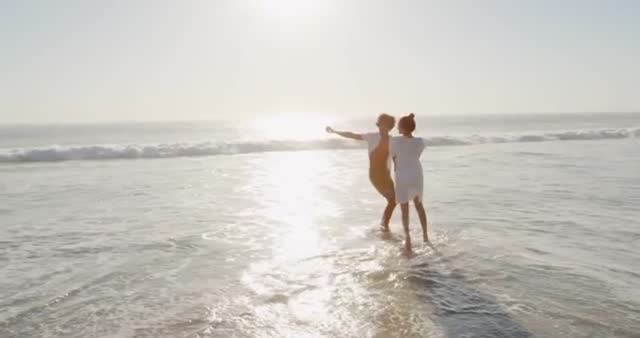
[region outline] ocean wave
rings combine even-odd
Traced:
[[[76,160],[140,159],[210,156],[283,151],[289,151],[329,149],[341,149],[360,148],[361,144],[340,140],[318,140],[314,141],[274,141],[230,143],[197,143],[193,144],[185,143],[146,145],[102,145],[80,146],[52,146],[44,148],[32,148],[0,150],[0,163],[17,162],[46,162]]]
[[[55,146],[36,148],[8,149],[0,150],[0,163],[33,162],[47,162],[77,160],[143,159],[226,155],[283,151],[317,150],[328,149],[348,149],[363,148],[363,143],[337,139],[327,139],[323,140],[243,142],[231,143],[184,143],[145,145],[100,145],[78,146]],[[515,134],[495,136],[472,135],[468,136],[437,136],[425,138],[426,144],[430,146],[455,146],[496,143],[533,142],[577,140],[589,140],[634,138],[640,138],[640,127],[630,129],[607,129],[557,132],[530,134]]]

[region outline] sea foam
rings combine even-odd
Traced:
[[[339,139],[323,139],[321,140],[293,141],[265,141],[226,143],[193,143],[108,145],[49,146],[45,147],[4,149],[0,149],[0,163],[33,162],[44,162],[78,160],[144,159],[225,155],[282,151],[316,150],[329,149],[351,149],[364,147],[362,143]],[[640,128],[630,128],[626,129],[605,129],[553,132],[530,133],[497,135],[435,136],[424,138],[428,146],[456,146],[493,143],[533,142],[576,140],[590,140],[636,138],[640,137]]]

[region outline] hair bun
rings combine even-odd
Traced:
[[[415,114],[414,113],[410,113],[408,116],[413,119],[415,116]]]

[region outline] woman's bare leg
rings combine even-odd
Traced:
[[[381,224],[382,231],[386,232],[389,231],[389,224],[394,210],[396,206],[395,193],[393,182],[390,177],[386,177],[382,179],[377,179],[371,178],[371,181],[374,187],[385,199],[387,203],[382,215]]]
[[[387,201],[387,205],[384,210],[382,220],[382,230],[386,232],[386,231],[390,231],[389,226],[390,220],[397,203],[396,204],[395,195],[393,191],[392,192],[386,195],[385,197]]]
[[[423,239],[425,242],[429,242],[428,233],[427,216],[423,205],[419,198],[416,197],[414,200],[414,204],[419,217],[422,228],[423,234]]]
[[[408,203],[402,203],[401,206],[402,219],[403,227],[405,235],[405,249],[407,252],[411,252],[412,248],[409,227],[409,207]]]

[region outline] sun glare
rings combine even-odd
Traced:
[[[257,7],[260,9],[265,16],[269,17],[292,20],[301,19],[307,19],[311,17],[325,13],[329,8],[331,1],[327,0],[256,0]]]
[[[326,137],[325,126],[330,125],[333,119],[316,115],[300,114],[291,114],[289,115],[275,115],[267,117],[254,119],[251,125],[256,134],[267,140],[307,140],[320,139]]]
[[[267,156],[268,161],[260,163],[265,170],[257,175],[255,185],[265,187],[260,193],[260,198],[265,208],[262,213],[267,219],[280,223],[281,230],[286,230],[274,245],[274,249],[282,259],[297,259],[318,254],[321,250],[323,245],[318,233],[319,224],[316,224],[317,215],[326,213],[335,212],[333,204],[325,202],[321,197],[323,193],[321,187],[327,183],[322,180],[322,174],[331,164],[327,157],[319,155],[313,152],[293,152],[289,153],[275,153]]]

